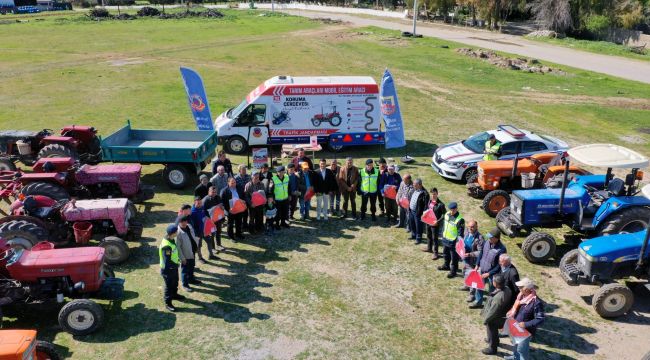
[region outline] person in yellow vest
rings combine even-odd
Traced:
[[[501,143],[496,138],[494,134],[490,134],[489,139],[486,141],[485,146],[483,161],[497,160],[500,154],[501,150]]]
[[[365,219],[368,202],[370,202],[370,208],[372,221],[376,221],[376,208],[379,174],[379,170],[374,167],[374,163],[372,159],[366,159],[366,165],[360,172],[360,179],[359,177],[360,186],[358,187],[362,197],[361,210],[361,215],[360,213],[361,221]]]
[[[285,166],[278,166],[276,169],[276,174],[272,176],[272,182],[270,189],[274,197],[277,210],[277,223],[282,227],[289,228],[290,226],[288,222],[289,212],[289,176],[285,175]]]
[[[161,272],[165,285],[164,290],[164,300],[166,309],[172,312],[177,311],[171,300],[185,300],[184,296],[178,294],[178,290],[179,276],[178,272],[180,261],[179,255],[175,240],[178,230],[178,226],[174,224],[169,224],[166,230],[166,235],[162,240],[159,246],[159,257]]]
[[[462,216],[458,211],[456,202],[450,202],[448,206],[449,211],[444,216],[443,231],[442,238],[444,261],[444,265],[438,267],[438,270],[443,271],[449,271],[447,277],[451,278],[455,277],[458,269],[459,257],[455,249],[456,243],[461,235],[464,234],[465,221]]]

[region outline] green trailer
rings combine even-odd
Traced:
[[[192,176],[198,175],[214,156],[217,146],[217,133],[213,131],[152,130],[132,129],[128,120],[126,126],[101,140],[102,160],[119,163],[161,164],[165,166],[163,176],[169,187],[173,189],[181,189],[187,186]]]

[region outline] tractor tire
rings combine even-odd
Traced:
[[[69,193],[61,185],[45,182],[34,182],[28,184],[21,189],[21,194],[26,196],[33,195],[39,195],[46,196],[58,202],[64,200],[66,201],[70,199]]]
[[[493,190],[487,194],[483,200],[483,209],[486,214],[491,217],[496,217],[499,212],[503,209],[509,207],[510,203],[510,197],[509,193],[503,190]]]
[[[477,168],[469,168],[464,172],[463,176],[463,180],[466,184],[470,184],[477,181],[478,173]]]
[[[185,166],[176,164],[167,164],[163,172],[163,176],[169,188],[174,189],[182,189],[186,187],[190,181],[190,174],[188,170]]]
[[[330,124],[335,127],[337,127],[341,124],[342,120],[341,117],[337,116],[335,116],[330,120]]]
[[[129,256],[129,248],[125,241],[118,237],[108,236],[100,242],[99,246],[105,248],[105,262],[110,265],[116,265],[121,263],[127,260]]]
[[[572,249],[563,256],[560,261],[559,265],[560,269],[563,269],[565,265],[569,264],[573,264],[577,263],[579,255],[579,250],[577,249]]]
[[[133,219],[137,218],[138,214],[138,212],[137,208],[134,203],[135,202],[129,201],[127,203],[127,208],[132,215],[132,219]]]
[[[106,263],[104,263],[103,268],[103,274],[105,278],[115,278],[115,273],[112,267]]]
[[[542,263],[554,256],[556,249],[556,243],[554,238],[549,234],[541,232],[533,232],[526,238],[522,244],[522,250],[526,258],[532,263]]]
[[[7,158],[0,158],[0,171],[15,171],[17,170],[16,166],[14,162]]]
[[[226,141],[224,145],[224,150],[231,154],[240,155],[245,154],[248,150],[248,143],[243,137],[239,136],[231,136]]]
[[[598,289],[594,295],[592,303],[595,310],[602,318],[613,318],[621,316],[627,313],[631,308],[634,302],[634,295],[630,288],[624,285],[617,283],[609,283]]]
[[[39,242],[47,239],[48,235],[47,230],[42,228],[36,224],[25,220],[12,220],[0,225],[0,238],[4,239],[8,244],[10,246],[25,249],[29,249]]]
[[[317,119],[312,119],[311,121],[314,127],[319,127],[321,123],[321,120]]]
[[[648,227],[648,219],[650,219],[650,208],[644,207],[633,207],[622,210],[610,216],[600,227],[600,235],[612,235],[620,233],[630,233],[642,231]]]
[[[36,341],[36,360],[60,360],[61,357],[56,350],[55,346],[51,343],[46,341]]]
[[[67,157],[71,158],[76,161],[78,161],[79,157],[76,150],[66,145],[60,144],[50,144],[43,147],[38,153],[37,159],[46,158],[58,158]]]
[[[80,336],[87,335],[95,331],[103,325],[104,319],[104,312],[100,305],[91,300],[85,299],[75,299],[63,306],[59,313],[58,318],[59,325],[67,332],[75,336]]]

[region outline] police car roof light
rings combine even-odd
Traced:
[[[505,132],[510,135],[514,138],[522,138],[526,136],[524,132],[512,125],[499,125],[498,124],[497,129]]]

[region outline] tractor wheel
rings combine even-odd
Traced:
[[[549,234],[541,232],[533,232],[526,238],[522,244],[522,250],[526,258],[532,263],[543,263],[555,254],[556,246],[555,239]]]
[[[89,334],[101,327],[104,321],[104,312],[100,305],[91,300],[85,299],[75,299],[63,306],[59,313],[58,318],[59,325],[67,332],[76,336],[81,336]]]
[[[103,272],[104,278],[113,278],[115,277],[115,273],[112,267],[106,263],[104,263],[103,268]]]
[[[61,185],[45,182],[34,182],[28,184],[21,189],[21,194],[26,196],[33,195],[39,195],[46,196],[56,201],[67,200],[71,199],[69,193]]]
[[[43,147],[38,153],[37,159],[44,158],[56,158],[67,157],[71,158],[76,161],[79,160],[79,157],[76,150],[66,145],[60,144],[50,144]]]
[[[225,142],[224,147],[226,152],[237,155],[245,154],[248,149],[248,143],[243,137],[239,136],[232,136]]]
[[[313,126],[317,127],[320,126],[321,122],[322,121],[318,119],[312,118],[311,123],[312,121]]]
[[[648,227],[648,219],[650,219],[650,208],[642,207],[633,207],[622,210],[610,216],[601,226],[600,235],[612,235],[620,233],[630,233],[642,231]]]
[[[341,152],[344,148],[344,146],[342,145],[335,145],[330,142],[327,143],[327,148],[330,152],[337,153]]]
[[[17,169],[14,162],[7,158],[0,158],[0,171],[16,171]]]
[[[129,255],[129,250],[128,246],[125,241],[118,237],[110,236],[105,238],[100,242],[99,246],[105,248],[105,260],[107,264],[112,265],[120,264],[128,259]]]
[[[628,287],[618,283],[611,283],[603,286],[596,291],[593,298],[593,306],[596,312],[603,318],[613,318],[621,316],[627,313],[631,308],[634,302],[634,296],[632,291]]]
[[[577,263],[579,255],[579,253],[578,249],[572,249],[563,256],[560,261],[559,265],[560,269],[562,269],[568,264],[573,264]]]
[[[57,360],[61,359],[61,358],[57,351],[55,347],[52,343],[45,341],[36,341],[36,360]]]
[[[467,185],[477,181],[478,173],[477,168],[471,168],[467,170],[466,170],[463,175],[463,179]]]
[[[341,117],[337,116],[334,116],[330,121],[331,125],[336,127],[340,125],[342,121]]]
[[[8,245],[12,247],[26,249],[31,249],[31,247],[39,242],[47,239],[47,231],[34,223],[24,220],[13,220],[0,225],[0,237],[7,241]]]
[[[137,217],[138,213],[137,208],[133,202],[132,201],[128,201],[127,206],[128,211],[131,213],[132,217],[131,219],[135,219]]]
[[[497,213],[510,205],[510,196],[507,191],[501,190],[493,190],[486,195],[483,201],[483,209],[488,216],[492,217],[496,217]]]
[[[165,167],[163,172],[163,176],[168,186],[172,189],[182,189],[186,187],[190,180],[190,175],[188,170],[185,166],[176,164],[170,164]]]

